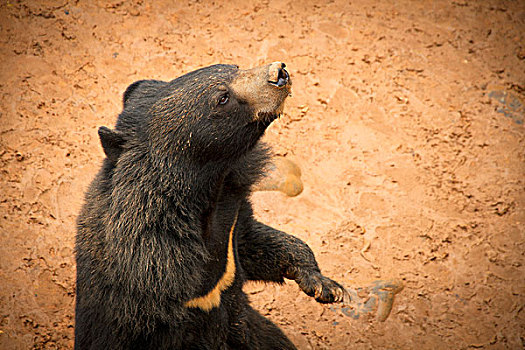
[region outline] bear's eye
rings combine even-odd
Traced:
[[[223,95],[219,98],[218,104],[220,105],[224,105],[228,103],[230,97],[228,93],[227,93]]]

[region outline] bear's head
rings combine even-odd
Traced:
[[[154,154],[165,156],[172,156],[201,164],[226,160],[241,156],[253,147],[273,120],[282,114],[285,98],[291,94],[291,80],[283,62],[275,62],[268,65],[246,70],[242,70],[233,65],[215,65],[199,69],[168,82],[149,80],[139,81],[129,86],[124,95],[124,108],[118,119],[115,131],[104,127],[98,129],[104,150],[109,160],[116,163],[121,154],[137,145],[148,145],[149,150]]]

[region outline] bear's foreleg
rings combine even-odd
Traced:
[[[269,281],[280,283],[284,282],[284,278],[295,280],[299,286],[306,294],[315,298],[318,302],[329,303],[343,301],[346,293],[345,289],[338,283],[322,275],[312,251],[306,243],[295,237],[253,220],[249,228],[243,231],[239,238],[238,250],[242,266],[247,278],[251,280]]]

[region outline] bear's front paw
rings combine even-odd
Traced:
[[[338,283],[322,275],[320,272],[316,271],[306,270],[298,268],[294,268],[286,274],[286,277],[295,280],[303,291],[308,295],[315,298],[319,303],[328,303],[341,302],[348,298],[346,290]]]

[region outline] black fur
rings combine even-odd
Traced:
[[[306,244],[294,237],[254,221],[248,197],[251,185],[258,180],[268,157],[266,147],[258,142],[269,122],[251,120],[251,106],[232,95],[227,107],[219,107],[216,103],[217,97],[239,72],[236,66],[216,65],[192,72],[170,82],[140,81],[131,85],[124,94],[124,108],[118,119],[115,131],[102,127],[99,133],[107,158],[87,192],[84,205],[79,217],[76,247],[77,283],[75,349],[294,349],[293,345],[276,326],[251,308],[241,286],[247,280],[282,282],[284,277],[294,279],[307,294],[314,295],[315,290],[323,290],[317,297],[320,302],[332,302],[340,285],[321,275],[313,254]],[[224,272],[228,233],[238,211],[238,220],[234,233],[236,273],[233,285],[223,292],[220,305],[208,312],[184,306],[185,302],[208,292]]]

